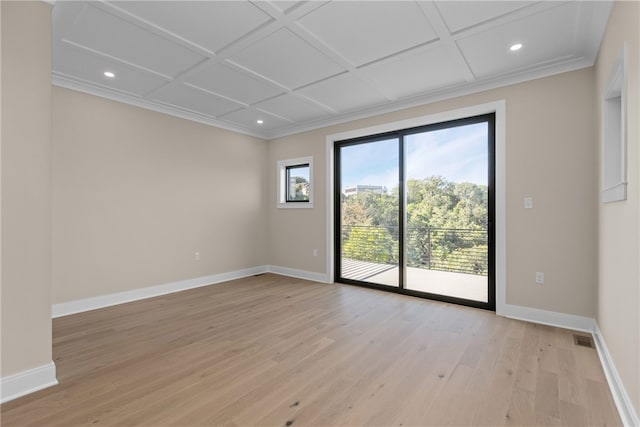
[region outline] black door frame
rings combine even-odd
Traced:
[[[334,213],[334,278],[335,282],[359,286],[462,305],[495,311],[496,307],[496,258],[495,237],[496,173],[495,132],[496,112],[440,122],[426,125],[334,142],[334,171]],[[488,225],[488,302],[484,302],[406,289],[404,285],[404,257],[406,250],[406,244],[404,240],[404,233],[406,225],[405,210],[405,187],[404,176],[405,161],[404,136],[483,122],[488,124]],[[390,286],[355,280],[341,277],[341,160],[340,155],[342,147],[398,138],[399,162],[399,238],[399,281],[398,286]]]

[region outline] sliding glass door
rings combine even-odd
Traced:
[[[494,115],[484,115],[380,135],[339,142],[335,144],[335,225],[336,281],[379,288],[494,310],[495,302],[493,231],[494,184]]]
[[[340,173],[338,177],[340,189],[338,206],[339,228],[336,233],[341,255],[339,260],[341,277],[347,280],[362,282],[391,287],[399,287],[400,248],[399,244],[400,222],[399,201],[400,151],[399,139],[394,137],[383,139],[368,139],[363,142],[344,143],[340,147],[336,164]]]

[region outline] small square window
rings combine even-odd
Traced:
[[[302,165],[286,166],[286,179],[287,185],[286,198],[286,202],[309,202],[309,171],[310,169],[309,164],[300,164]]]
[[[311,157],[302,158],[278,161],[278,201],[277,206],[280,208],[309,208],[313,206],[312,201],[313,187],[312,189],[313,165]]]

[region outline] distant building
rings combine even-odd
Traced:
[[[383,186],[371,185],[357,185],[353,187],[349,187],[344,189],[343,194],[348,197],[349,196],[355,195],[366,192],[371,192],[377,194],[383,194],[387,193],[387,188]]]

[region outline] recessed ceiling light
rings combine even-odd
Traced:
[[[257,124],[262,124],[265,122],[263,120],[259,119],[258,121],[257,119]]]
[[[520,43],[516,43],[510,46],[510,51],[517,51],[519,50],[524,46]]]
[[[106,71],[103,73],[105,77],[110,78],[114,78],[115,76],[116,75],[112,72],[110,71]]]

